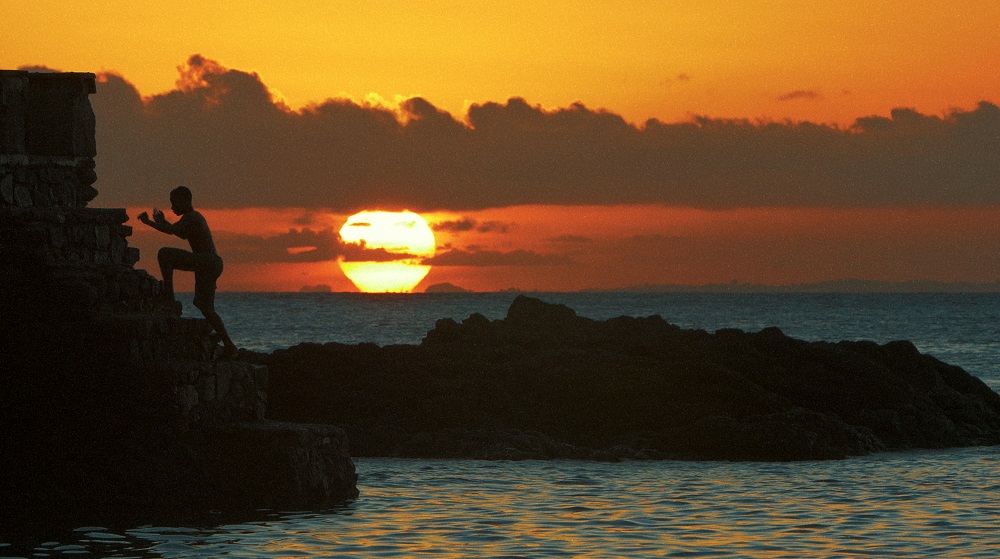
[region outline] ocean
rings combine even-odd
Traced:
[[[19,533],[0,532],[0,557],[235,557],[258,558],[318,557],[760,557],[1000,557],[1000,447],[879,454],[839,461],[776,463],[684,462],[673,461],[604,463],[573,461],[492,462],[464,460],[355,459],[361,495],[357,500],[325,511],[259,511],[251,518],[231,518],[215,511],[174,523],[132,516],[130,522],[85,519],[72,526],[49,526]],[[788,335],[805,340],[911,340],[921,351],[966,369],[996,390],[1000,387],[1000,294],[797,294],[673,293],[669,294],[543,293],[532,295],[548,302],[565,304],[589,319],[658,315],[684,328],[757,330],[776,325]],[[290,294],[220,293],[217,306],[238,346],[266,352],[304,342],[417,344],[441,317],[461,320],[473,313],[501,319],[516,294]],[[188,295],[181,294],[186,316],[197,316]]]

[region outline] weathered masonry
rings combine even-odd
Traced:
[[[0,498],[10,513],[82,507],[229,508],[318,506],[356,496],[356,478],[343,433],[331,427],[275,423],[266,420],[267,368],[238,361],[214,361],[209,325],[201,318],[183,318],[156,309],[162,282],[135,266],[140,252],[127,244],[132,232],[125,209],[87,207],[97,196],[95,117],[89,101],[97,86],[94,73],[42,73],[0,70],[0,426],[0,469],[9,482],[0,487]]]

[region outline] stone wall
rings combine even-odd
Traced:
[[[76,499],[83,506],[157,503],[198,508],[244,506],[276,508],[320,505],[356,496],[356,479],[343,432],[328,426],[303,426],[265,421],[268,373],[265,366],[219,359],[206,320],[178,317],[161,301],[162,283],[144,270],[134,269],[140,252],[127,244],[132,232],[125,209],[87,208],[96,196],[94,115],[87,96],[97,91],[93,73],[39,73],[0,70],[0,347],[0,422],[6,430],[0,440],[0,468],[11,481],[0,488],[0,499],[7,509],[65,507]],[[272,459],[245,463],[246,451],[234,454],[244,440],[260,441],[259,453]],[[237,463],[261,486],[245,486],[229,474]],[[272,479],[279,469],[292,480]]]
[[[252,365],[228,364],[216,375],[209,338],[210,329],[204,320],[179,318],[156,307],[161,297],[162,283],[144,270],[134,269],[140,252],[127,244],[132,232],[125,209],[85,207],[96,195],[94,116],[87,96],[96,91],[95,75],[78,73],[34,73],[22,71],[0,71],[0,152],[0,259],[4,264],[0,282],[5,319],[10,323],[37,322],[63,338],[81,337],[92,359],[102,363],[137,368],[136,374],[143,375],[163,369],[144,367],[148,364],[176,363],[169,370],[193,369],[224,378],[234,374],[257,382],[249,402],[226,402],[238,409],[257,409],[258,418],[263,416],[262,401],[266,401],[266,375],[255,374]],[[199,406],[215,405],[202,389],[198,405],[191,405],[185,394],[199,393],[199,375],[176,374],[171,395],[181,399],[171,407],[178,415],[170,424],[196,427],[204,417],[230,417],[246,420],[254,418],[246,413],[198,413]],[[22,331],[14,335],[22,347],[33,347]],[[153,374],[150,383],[161,380]]]
[[[96,77],[89,73],[40,73],[0,70],[0,194],[5,205],[24,207],[85,207],[98,193],[92,186],[96,179],[94,159],[96,153],[95,118],[88,96],[96,91]]]

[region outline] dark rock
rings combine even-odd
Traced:
[[[557,327],[569,325],[578,319],[577,313],[565,305],[545,303],[537,299],[522,295],[518,295],[507,310],[506,321],[514,327]]]
[[[190,453],[197,470],[190,481],[198,487],[199,503],[244,510],[263,508],[294,510],[324,507],[358,495],[353,464],[349,458],[346,437],[342,430],[328,425],[310,425],[265,421],[261,422],[223,423],[189,432],[180,442]]]
[[[676,458],[742,460],[831,459],[885,450],[1000,444],[1000,396],[971,374],[919,352],[910,342],[811,342],[790,338],[775,327],[752,333],[729,329],[713,333],[681,329],[658,317],[621,317],[599,322],[579,316],[570,308],[518,296],[505,319],[491,321],[476,313],[460,323],[450,319],[439,320],[419,346],[307,344],[255,357],[271,370],[270,411],[278,419],[338,424],[347,430],[355,455],[493,458],[542,458],[569,457],[603,459]]]

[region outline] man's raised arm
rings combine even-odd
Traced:
[[[166,220],[162,211],[154,208],[153,213],[153,219],[150,219],[148,213],[144,211],[138,216],[138,219],[149,226],[161,232],[174,235],[178,234],[176,224],[172,224]]]

